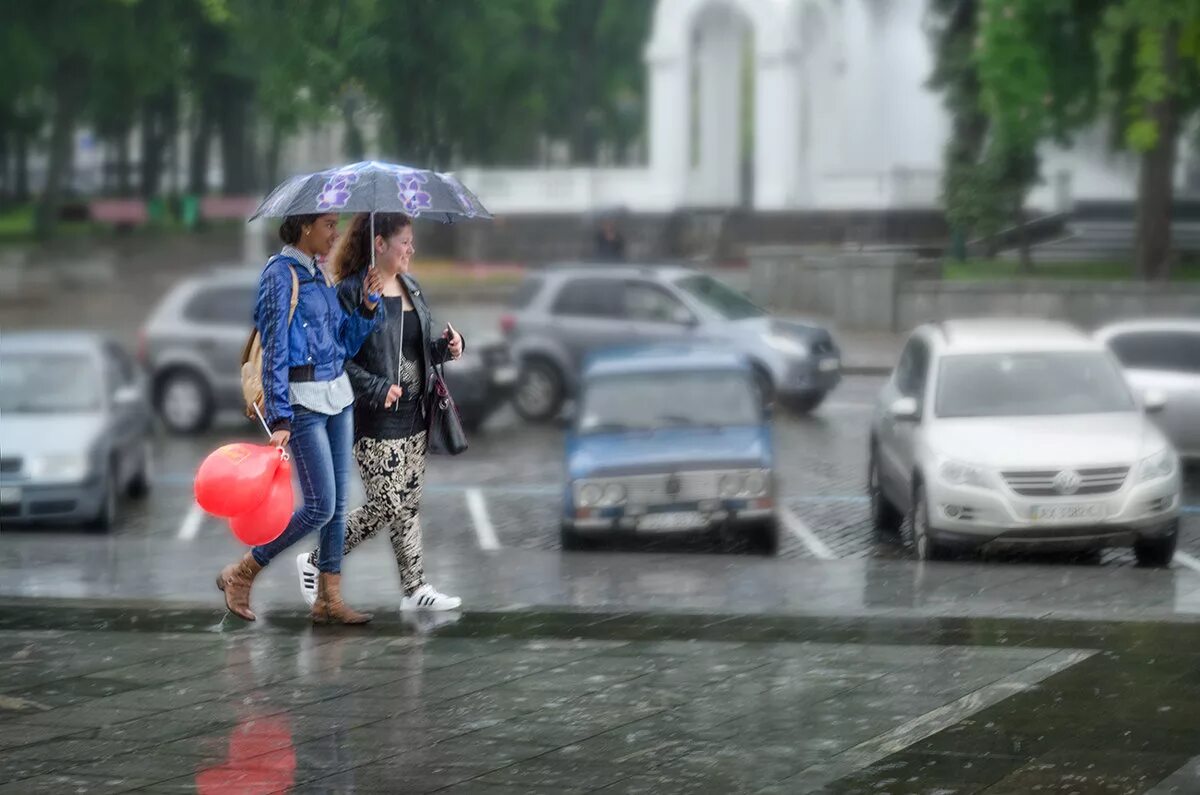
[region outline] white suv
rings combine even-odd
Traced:
[[[1146,414],[1162,410],[1164,398],[1152,392],[1135,396],[1107,348],[1067,324],[1022,320],[971,320],[925,325],[914,331],[889,382],[882,391],[871,426],[868,486],[876,528],[896,532],[908,514],[917,555],[924,560],[940,558],[948,548],[1039,547],[1082,549],[1132,545],[1141,565],[1168,566],[1177,542],[1181,486],[1179,459],[1173,447]]]

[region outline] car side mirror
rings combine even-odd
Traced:
[[[1162,412],[1166,407],[1168,400],[1166,394],[1156,389],[1148,389],[1143,394],[1143,407],[1147,414],[1153,414]]]
[[[113,399],[114,405],[122,407],[129,407],[139,404],[142,400],[142,391],[140,387],[136,385],[126,385],[118,388],[113,394]]]
[[[910,397],[902,397],[892,402],[888,409],[889,414],[894,420],[905,422],[916,422],[920,417],[920,407],[916,398]]]

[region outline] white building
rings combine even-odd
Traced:
[[[933,58],[925,0],[658,0],[651,39],[645,49],[649,109],[648,166],[634,169],[463,170],[462,176],[494,213],[585,212],[618,206],[637,212],[664,212],[683,207],[718,208],[749,206],[759,210],[932,208],[938,205],[942,151],[949,127],[940,96],[926,88]],[[1079,199],[1132,199],[1136,192],[1136,159],[1109,153],[1103,130],[1082,136],[1070,152],[1047,148],[1043,162],[1044,184],[1033,192],[1029,205],[1045,210],[1065,209]],[[752,101],[751,125],[744,124],[743,102]]]

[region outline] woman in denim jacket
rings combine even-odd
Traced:
[[[253,548],[239,561],[222,569],[216,583],[224,592],[227,609],[246,620],[256,619],[248,604],[253,579],[273,558],[311,532],[319,533],[319,595],[311,611],[314,623],[365,623],[371,616],[352,611],[340,598],[340,573],[351,462],[354,394],[345,367],[375,326],[380,283],[371,273],[360,302],[351,306],[339,299],[337,289],[318,266],[317,259],[328,255],[338,236],[336,214],[289,216],[280,227],[283,250],[266,263],[260,281],[254,318],[263,346],[264,417],[272,432],[271,444],[290,447],[305,503],[276,540]],[[294,316],[288,322],[293,271],[299,279],[299,295]]]

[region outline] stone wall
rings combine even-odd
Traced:
[[[777,311],[813,314],[826,318],[840,329],[902,332],[926,322],[973,317],[1031,317],[1066,320],[1087,329],[1117,320],[1147,317],[1200,316],[1200,284],[1079,281],[1024,280],[956,282],[925,278],[919,263],[909,254],[890,252],[866,253],[823,252],[792,246],[757,247],[750,251],[750,293],[754,300]]]

